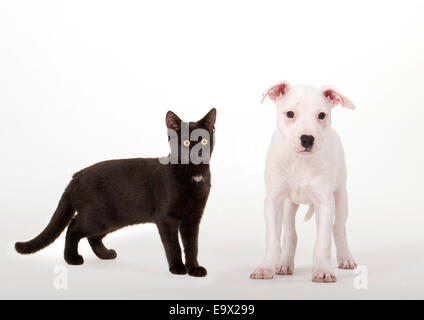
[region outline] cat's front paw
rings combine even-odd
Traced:
[[[188,268],[188,273],[190,276],[199,277],[205,277],[207,274],[207,269],[201,266],[196,266],[198,267],[194,267]]]
[[[181,263],[182,264],[175,264],[171,266],[170,265],[169,271],[174,274],[183,275],[187,273],[187,271],[185,265]]]

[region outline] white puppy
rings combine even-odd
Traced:
[[[273,135],[267,154],[265,176],[266,194],[264,208],[266,227],[266,253],[262,264],[249,276],[254,279],[272,279],[275,273],[288,275],[293,274],[297,237],[295,227],[295,215],[300,203],[310,205],[305,221],[316,212],[317,234],[313,258],[312,281],[323,282],[332,282],[336,281],[331,262],[331,241],[333,232],[335,241],[339,268],[352,269],[356,267],[348,246],[345,228],[348,212],[348,198],[346,190],[346,168],[343,149],[339,137],[331,125],[331,108],[339,104],[350,109],[356,108],[352,102],[332,88],[328,87],[316,88],[308,86],[291,86],[284,81],[270,88],[264,95],[269,97],[277,106],[277,128]],[[281,250],[280,246],[282,226],[285,226]]]

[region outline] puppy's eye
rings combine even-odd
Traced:
[[[318,118],[321,120],[324,120],[326,116],[327,115],[323,112],[321,112],[318,114]]]
[[[201,142],[202,145],[206,145],[208,142],[208,140],[206,139],[202,139]]]
[[[286,114],[288,118],[294,118],[294,112],[292,111],[288,111]]]
[[[188,147],[189,145],[190,147],[190,142],[191,144],[190,140],[184,140],[183,142],[184,146]]]

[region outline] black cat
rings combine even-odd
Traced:
[[[174,139],[170,136],[171,154],[165,158],[140,158],[104,161],[77,172],[63,193],[56,210],[46,228],[35,238],[27,242],[16,242],[15,247],[18,252],[24,254],[33,253],[51,244],[67,226],[64,258],[68,264],[77,265],[84,263],[83,257],[78,254],[78,243],[82,238],[87,237],[90,245],[96,255],[101,259],[116,259],[116,251],[106,248],[101,239],[107,234],[129,225],[144,223],[156,223],[165,249],[170,271],[175,274],[188,274],[194,276],[205,276],[208,271],[197,262],[199,225],[210,190],[210,172],[208,160],[196,165],[191,160],[183,164],[183,154],[207,145],[209,154],[202,147],[197,155],[210,157],[214,143],[214,128],[216,117],[215,107],[203,118],[197,122],[184,122],[170,110],[166,116],[166,123],[170,133],[173,129],[179,139]],[[206,136],[195,137],[193,141],[183,135],[191,134],[196,129],[204,129]],[[180,233],[184,247],[185,265],[182,261],[178,233]]]

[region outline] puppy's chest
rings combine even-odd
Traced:
[[[289,196],[292,201],[297,204],[310,204],[311,202],[309,187],[306,185],[295,185],[291,187],[290,191]]]
[[[293,166],[287,174],[287,181],[289,185],[289,196],[292,201],[298,204],[311,204],[311,181],[313,178],[313,173],[311,168],[295,166]]]

